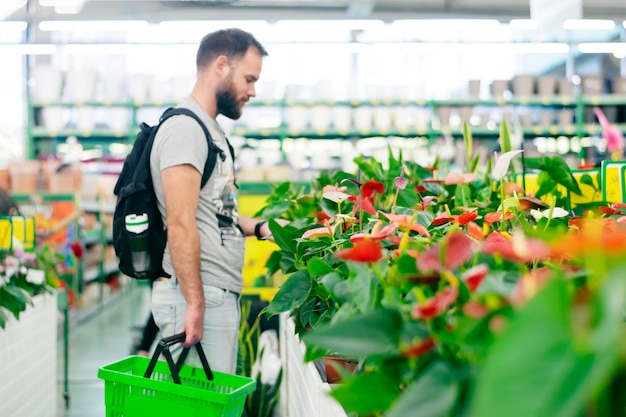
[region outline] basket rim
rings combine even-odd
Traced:
[[[198,388],[143,377],[143,372],[151,359],[140,356],[129,356],[125,358],[99,367],[97,377],[105,381],[105,387],[111,383],[117,383],[191,398],[225,404],[231,403],[241,396],[245,396],[256,389],[256,381],[248,377],[213,371],[214,379],[212,383],[232,388],[231,393],[220,393]],[[155,371],[162,372],[163,368],[169,373],[166,361],[158,361]],[[138,370],[143,369],[139,374],[131,374],[127,371]],[[203,370],[185,364],[183,368],[194,368],[200,370],[203,377]],[[232,381],[242,382],[234,387]],[[227,381],[215,381],[221,378]]]

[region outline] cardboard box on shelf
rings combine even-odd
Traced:
[[[33,192],[38,190],[38,183],[41,167],[41,163],[38,161],[32,161],[24,161],[11,163],[8,167],[10,178],[10,190],[14,193],[26,193]]]
[[[6,168],[1,168],[0,171],[0,188],[1,188],[7,191],[10,190],[10,177],[9,170]]]
[[[82,174],[80,164],[76,163],[70,165],[64,164],[59,160],[47,160],[42,163],[43,169],[45,189],[50,192],[55,193],[66,193],[70,194],[78,192],[80,190],[82,178]]]

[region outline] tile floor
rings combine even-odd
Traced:
[[[65,402],[63,398],[64,384],[63,349],[63,336],[59,333],[58,362],[58,417],[105,417],[104,394],[104,382],[97,378],[98,367],[123,358],[129,354],[134,338],[139,334],[141,326],[146,321],[149,308],[149,286],[133,284],[122,293],[116,296],[103,306],[101,310],[70,328],[69,337],[69,370],[68,374],[69,408],[65,409]]]

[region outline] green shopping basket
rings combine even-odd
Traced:
[[[183,364],[190,348],[185,348],[175,365],[168,346],[185,341],[185,334],[181,333],[161,340],[157,346],[155,353],[151,359],[139,356],[131,356],[116,362],[101,367],[98,372],[98,378],[105,380],[105,404],[107,417],[169,417],[174,416],[197,417],[241,417],[247,395],[256,389],[256,381],[250,378],[211,371],[199,342],[196,346],[203,368],[197,368]],[[167,361],[157,360],[162,353]]]

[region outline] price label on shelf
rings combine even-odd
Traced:
[[[626,161],[610,161],[604,160],[601,165],[602,175],[602,190],[603,200],[609,202],[624,202],[624,167],[626,167]]]

